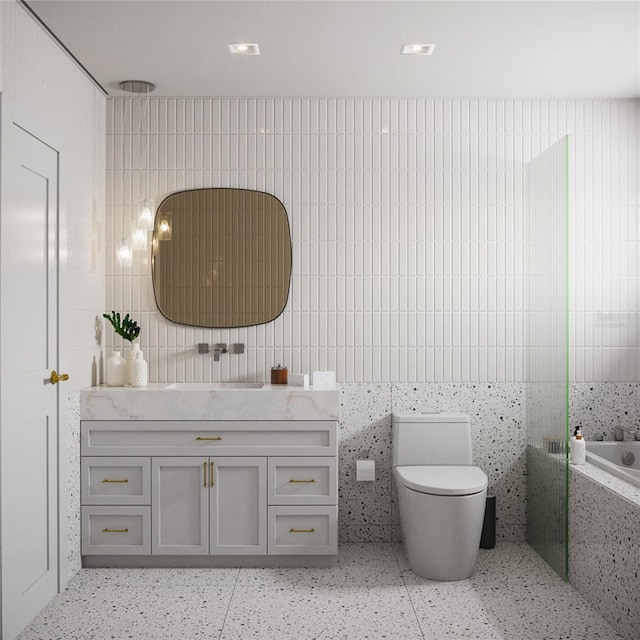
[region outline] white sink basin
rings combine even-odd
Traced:
[[[191,390],[198,391],[217,391],[228,390],[251,389],[260,389],[264,386],[264,382],[216,382],[204,383],[175,383],[171,384],[166,387],[167,390],[174,390],[187,391]]]

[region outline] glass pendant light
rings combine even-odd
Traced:
[[[131,236],[132,242],[132,247],[133,251],[146,251],[148,246],[147,239],[147,232],[146,228],[142,228],[135,223],[134,223],[132,227],[132,232]]]
[[[117,253],[117,260],[119,265],[123,268],[131,268],[133,260],[133,254],[127,238],[122,237]]]
[[[141,200],[140,207],[140,212],[138,220],[139,227],[143,229],[150,230],[153,228],[153,223],[154,215],[153,211],[154,207],[154,203],[152,200],[144,198],[146,199]]]

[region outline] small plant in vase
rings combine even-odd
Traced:
[[[114,355],[107,362],[107,386],[122,386],[127,383],[133,386],[146,386],[148,378],[148,368],[138,344],[134,342],[139,335],[141,330],[136,321],[132,319],[128,313],[122,318],[120,313],[113,311],[109,314],[104,313],[103,317],[109,321],[118,335],[130,342],[131,346],[126,364],[119,352],[114,351]]]

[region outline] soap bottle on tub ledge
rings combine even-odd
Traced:
[[[570,448],[571,458],[571,462],[575,465],[584,465],[586,462],[586,443],[581,431],[580,427],[578,427],[575,432],[575,436],[571,438]]]

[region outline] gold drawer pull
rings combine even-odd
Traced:
[[[101,482],[104,483],[128,483],[128,479],[114,479],[116,480],[110,479],[105,479]]]
[[[129,531],[128,528],[122,529],[110,529],[106,528],[102,530],[105,533],[126,533]]]
[[[214,480],[214,461],[210,462],[210,486],[213,487],[215,483]]]
[[[306,480],[307,479],[301,480],[295,479],[291,479],[290,478],[289,483],[315,483],[315,481],[314,479],[310,479]]]
[[[295,529],[291,528],[289,531],[289,533],[314,533],[315,531],[316,530],[312,528],[310,529]]]
[[[197,438],[196,436],[196,441],[218,441],[222,440],[222,437],[218,436],[214,437],[202,437],[198,436]]]
[[[207,487],[207,462],[204,462],[203,465],[203,486],[206,487]]]

